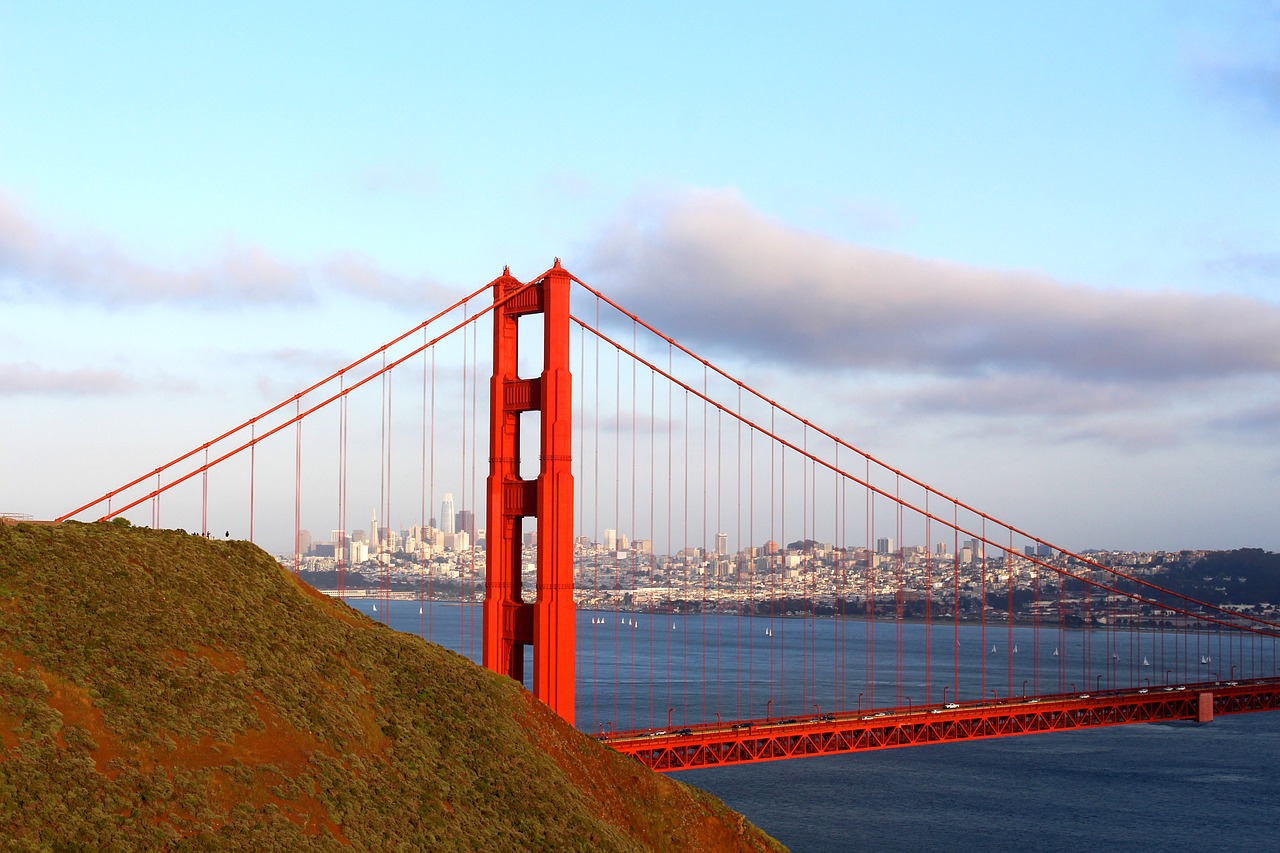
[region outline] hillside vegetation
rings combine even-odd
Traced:
[[[652,773],[566,725],[512,681],[480,669],[452,652],[390,630],[307,588],[252,544],[110,524],[0,524],[0,850],[218,849],[271,850],[772,850],[781,848],[710,795]]]

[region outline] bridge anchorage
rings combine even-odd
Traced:
[[[565,270],[559,262],[527,283],[504,274],[371,352],[253,417],[62,517],[119,518],[161,527],[179,521],[203,535],[289,536],[281,562],[383,622],[442,643],[523,684],[559,715],[656,769],[669,770],[1160,720],[1196,720],[1280,708],[1276,622],[1164,589],[1157,562],[1114,564],[1107,556],[1075,553],[988,514],[872,456],[733,376]],[[376,507],[369,531],[349,529],[347,507]],[[488,423],[488,469],[481,475],[482,425]],[[307,530],[333,530],[327,542]]]

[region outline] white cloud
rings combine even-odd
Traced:
[[[373,260],[363,255],[348,252],[333,255],[319,266],[319,277],[334,288],[356,296],[390,304],[423,307],[437,306],[442,308],[454,299],[453,294],[433,279],[422,276],[400,276],[379,268]]]
[[[326,287],[381,303],[430,305],[447,297],[445,289],[429,278],[398,275],[379,268],[371,259],[352,253],[338,253],[310,264],[288,263],[259,246],[230,244],[200,263],[184,269],[166,269],[125,253],[103,235],[67,236],[30,219],[13,200],[0,193],[0,293],[12,299],[87,302],[114,306],[145,304],[189,304],[222,306],[307,303],[315,300]]]
[[[857,246],[785,227],[762,216],[731,193],[699,192],[635,208],[598,240],[587,262],[589,274],[609,283],[629,307],[680,341],[718,352],[729,351],[804,368],[836,371],[869,369],[946,376],[973,376],[1006,373],[1095,382],[1166,382],[1247,375],[1280,376],[1280,307],[1243,296],[1125,290],[1098,290],[1062,283],[1033,272],[984,269]]]
[[[127,255],[101,235],[68,237],[28,219],[12,200],[0,194],[0,291],[11,297],[102,302],[111,305],[168,302],[218,303],[223,302],[294,302],[311,297],[303,272],[278,260],[259,247],[230,245],[198,267],[184,270],[167,270]]]
[[[1280,388],[1280,306],[1242,295],[1092,289],[1028,271],[985,269],[852,245],[784,226],[754,211],[732,192],[695,192],[638,202],[597,240],[585,266],[588,282],[607,282],[610,295],[660,330],[716,361],[743,364],[748,379],[764,370],[790,370],[806,386],[826,382],[828,396],[846,396],[862,416],[861,427],[884,433],[892,424],[932,423],[936,434],[973,435],[995,431],[1039,443],[1105,445],[1127,452],[1169,448],[1255,425],[1249,396]]]
[[[31,362],[0,364],[0,396],[108,396],[132,390],[137,386],[134,381],[120,371],[83,369],[73,370],[53,370],[41,367]]]

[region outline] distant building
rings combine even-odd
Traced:
[[[882,555],[887,555],[895,553],[895,539],[888,537],[876,539],[876,553]]]
[[[466,532],[471,539],[475,539],[475,526],[474,513],[470,510],[463,509],[456,512],[455,517],[454,532]]]

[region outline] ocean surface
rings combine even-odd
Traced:
[[[686,771],[670,775],[716,795],[795,851],[1111,851],[1280,850],[1280,712],[1220,717],[1209,725],[1138,725]],[[1273,647],[1224,648],[1217,638],[1116,634],[1105,640],[1076,631],[1042,633],[1038,644],[1028,629],[1015,629],[1011,644],[1021,647],[1016,658],[998,650],[1011,642],[1007,630],[962,626],[959,645],[952,627],[856,623],[836,627],[834,621],[583,613],[578,616],[579,727],[585,730],[657,727],[709,719],[718,711],[726,719],[855,707],[877,691],[876,708],[898,700],[895,675],[901,668],[905,694],[940,702],[941,684],[961,683],[962,698],[1021,690],[1025,679],[1033,679],[1032,654],[1040,655],[1041,693],[1069,687],[1193,681],[1233,659],[1276,667]],[[349,600],[353,608],[478,659],[480,609],[409,601]],[[781,670],[792,680],[785,692],[767,685]],[[777,649],[779,632],[792,634],[788,649]],[[928,672],[922,663],[926,646],[936,655]],[[662,682],[651,688],[648,673],[657,671]],[[942,671],[938,659],[960,658]],[[958,645],[955,656],[937,652]],[[803,663],[805,649],[816,664]]]
[[[711,792],[797,853],[828,851],[1132,851],[1280,850],[1280,711],[1219,718],[1209,725],[1139,725],[917,747],[681,772],[671,776]]]

